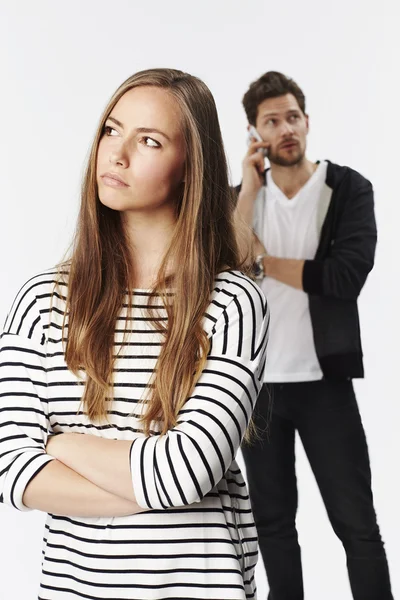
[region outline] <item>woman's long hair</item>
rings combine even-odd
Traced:
[[[66,311],[68,326],[65,356],[68,367],[76,374],[82,369],[87,374],[82,403],[91,421],[105,420],[112,395],[114,356],[114,338],[116,321],[135,275],[132,268],[131,251],[120,213],[102,205],[99,199],[96,178],[98,148],[108,116],[118,101],[127,91],[140,86],[153,86],[164,89],[175,99],[180,109],[182,127],[186,148],[184,185],[176,207],[176,224],[171,242],[159,270],[157,281],[152,291],[160,296],[169,315],[165,328],[160,320],[154,320],[154,326],[163,331],[164,339],[154,376],[148,389],[148,406],[142,418],[145,433],[149,434],[153,421],[159,421],[162,435],[175,425],[178,413],[192,391],[204,367],[209,349],[209,342],[202,324],[217,274],[225,269],[237,269],[240,264],[233,223],[234,199],[229,183],[227,165],[215,103],[207,86],[199,79],[183,72],[169,69],[153,69],[140,72],[127,79],[113,95],[101,118],[92,146],[82,187],[81,208],[71,258],[61,266],[68,271],[68,290]],[[168,273],[173,264],[172,295]],[[150,299],[148,311],[154,314]]]

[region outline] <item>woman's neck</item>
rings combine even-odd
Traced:
[[[124,213],[124,223],[132,251],[132,263],[134,279],[131,283],[134,288],[138,288],[147,289],[152,287],[156,281],[160,266],[170,245],[176,222],[175,217],[170,211],[163,211],[163,214],[151,212],[143,213]]]

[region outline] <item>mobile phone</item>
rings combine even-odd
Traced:
[[[249,146],[252,142],[252,138],[255,138],[258,142],[262,142],[264,141],[261,137],[257,130],[254,126],[250,126],[248,132],[248,144]],[[264,157],[268,157],[268,149],[266,148],[259,148],[257,151],[262,153]]]

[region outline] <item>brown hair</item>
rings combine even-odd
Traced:
[[[92,146],[82,187],[81,206],[77,229],[70,259],[61,265],[68,270],[68,293],[67,297],[68,331],[65,354],[67,365],[76,375],[81,368],[87,375],[82,405],[92,421],[106,419],[108,402],[112,397],[113,368],[115,361],[113,350],[115,326],[126,292],[134,279],[128,241],[122,225],[121,214],[101,204],[98,195],[96,176],[97,151],[105,123],[112,109],[127,91],[140,86],[153,86],[164,89],[174,97],[180,109],[186,149],[184,188],[177,205],[177,219],[172,241],[162,263],[152,292],[162,299],[168,314],[168,326],[154,318],[154,326],[166,336],[158,360],[156,372],[146,392],[150,395],[148,406],[142,419],[145,433],[149,434],[152,421],[161,420],[163,434],[175,425],[178,412],[190,394],[204,367],[209,349],[209,341],[202,324],[217,274],[224,269],[237,269],[240,265],[233,224],[234,199],[229,185],[227,165],[215,102],[207,86],[197,78],[181,71],[166,69],[153,69],[137,73],[125,81],[113,95],[103,113]],[[174,264],[173,295],[168,287],[167,267]],[[154,316],[151,299],[147,310]]]
[[[292,94],[296,99],[302,112],[306,115],[305,97],[302,91],[295,81],[287,77],[282,73],[273,71],[269,71],[251,84],[242,101],[248,121],[252,125],[256,125],[257,114],[259,105],[266,99],[279,97],[288,94]]]

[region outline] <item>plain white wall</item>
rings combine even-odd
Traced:
[[[400,329],[398,167],[400,131],[399,126],[398,44],[394,0],[338,0],[329,3],[316,0],[263,2],[259,0],[203,0],[197,4],[177,0],[148,2],[91,0],[47,1],[0,0],[0,115],[1,222],[0,247],[0,321],[4,318],[16,291],[28,277],[56,263],[67,249],[75,223],[83,164],[102,108],[119,83],[137,70],[158,66],[180,68],[203,78],[215,95],[234,183],[240,182],[241,159],[246,149],[246,121],[240,101],[250,82],[267,70],[280,70],[296,79],[305,92],[311,121],[309,158],[327,158],[353,167],[372,180],[376,193],[376,210],[380,236],[376,264],[361,297],[360,306],[367,378],[355,385],[370,447],[376,507],[391,566],[394,592],[400,597],[399,441],[396,435],[400,416],[398,382],[399,337]],[[306,600],[350,600],[344,554],[331,529],[303,451],[298,449],[300,504],[298,523],[303,552]],[[36,512],[20,514],[0,506],[0,600],[34,598],[38,584],[43,516]],[[259,599],[266,598],[267,586],[261,562],[258,568]]]

